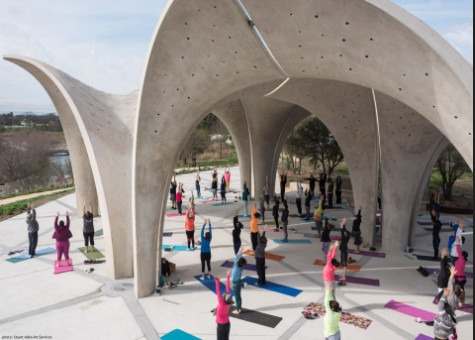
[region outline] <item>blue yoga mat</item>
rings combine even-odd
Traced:
[[[169,340],[201,340],[201,339],[183,331],[179,329],[174,329],[174,330],[168,333],[161,336],[160,339]]]
[[[272,291],[282,294],[290,296],[295,297],[303,291],[301,290],[290,287],[267,281],[264,285],[260,285],[255,287],[269,290]],[[247,283],[250,285],[254,285],[258,282],[257,278],[249,277],[251,276],[246,276],[242,281]]]
[[[17,256],[6,259],[6,261],[13,263],[21,262],[27,260],[31,258],[30,255],[25,253]],[[40,256],[45,255],[50,253],[54,253],[56,251],[54,248],[48,247],[43,249],[37,250],[35,253],[37,254],[34,256]]]
[[[173,251],[187,251],[188,249],[188,247],[184,245],[171,245],[163,244],[162,246],[162,250],[165,250],[166,248],[170,248],[172,252]]]
[[[205,276],[205,279],[203,280],[201,279],[202,275],[200,274],[193,277],[197,280],[210,290],[215,294],[216,294],[216,288],[214,276],[210,276],[212,277],[210,279],[209,276]],[[222,282],[220,282],[220,286],[221,294],[225,293],[226,291],[226,287],[224,283]],[[231,291],[232,295],[234,295],[232,291],[232,288]]]
[[[307,239],[290,239],[286,242],[283,240],[279,240],[273,239],[274,243],[281,244],[291,243],[292,244],[310,244],[312,243],[311,240]]]
[[[256,265],[252,264],[247,264],[243,267],[245,270],[256,271]],[[222,267],[233,268],[234,264],[235,263],[230,261],[226,261],[221,265]],[[267,269],[267,266],[266,267]]]
[[[240,218],[246,218],[250,219],[251,217],[251,215],[247,215],[239,214],[240,215],[236,215]]]
[[[305,219],[307,218],[300,218],[301,221],[312,222],[314,221],[313,218]]]
[[[232,201],[228,201],[224,204],[220,203],[221,202],[215,203],[210,204],[213,206],[224,206],[236,203]]]

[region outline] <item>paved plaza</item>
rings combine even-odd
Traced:
[[[114,281],[107,278],[105,264],[84,264],[85,256],[77,249],[83,246],[81,210],[77,208],[75,193],[36,208],[40,226],[38,250],[54,246],[53,223],[56,212],[70,211],[72,216],[72,234],[70,254],[74,262],[74,271],[56,275],[52,274],[55,252],[16,263],[5,261],[15,255],[7,255],[12,251],[24,249],[28,244],[25,213],[0,223],[0,339],[42,338],[59,339],[157,339],[178,328],[200,339],[216,339],[216,326],[214,317],[209,311],[217,305],[216,295],[194,277],[201,272],[199,248],[193,252],[185,251],[165,251],[161,254],[176,265],[176,272],[171,276],[184,282],[173,289],[163,288],[160,294],[138,299],[133,294],[133,278]],[[414,317],[384,307],[391,299],[435,314],[437,307],[432,302],[437,289],[432,276],[424,277],[416,270],[419,266],[438,268],[439,262],[419,261],[414,255],[432,255],[431,232],[424,229],[432,226],[417,223],[415,227],[413,254],[407,254],[402,251],[386,253],[384,258],[349,254],[362,269],[358,272],[348,272],[349,276],[368,279],[359,281],[371,284],[349,283],[344,287],[337,287],[336,295],[344,311],[372,321],[366,329],[345,323],[340,324],[343,339],[415,339],[419,334],[432,335],[433,328],[414,322]],[[298,292],[296,296],[248,285],[242,292],[243,307],[281,319],[274,328],[252,322],[231,318],[231,339],[323,339],[323,318],[308,320],[302,316],[302,309],[311,302],[322,303],[324,295],[321,266],[314,265],[315,259],[323,259],[319,238],[311,238],[313,224],[292,216],[289,223],[297,230],[289,235],[290,240],[309,240],[283,244],[273,242],[284,238],[281,232],[268,232],[268,252],[285,257],[280,261],[267,260],[267,280]],[[222,264],[233,259],[232,236],[232,217],[236,210],[242,212],[242,202],[238,193],[227,193],[228,205],[217,205],[197,199],[196,236],[198,240],[204,218],[210,218],[213,226],[212,255],[212,274],[224,280],[227,269]],[[163,237],[163,245],[185,245],[184,216],[165,218],[165,231],[169,236]],[[473,308],[471,313],[457,311],[459,340],[473,339]],[[461,216],[467,227],[465,248],[469,253],[467,272],[473,273],[473,220],[471,216]],[[344,201],[341,207],[325,211],[326,215],[337,219],[353,217],[353,209]],[[183,182],[186,190],[184,204],[186,209],[190,192],[194,187],[195,173],[177,176],[177,181]],[[208,198],[212,192],[203,189],[211,187],[211,171],[201,173],[202,193]],[[240,173],[235,166],[231,171],[231,188],[240,191]],[[241,236],[245,248],[250,249],[249,224],[248,219],[242,218],[245,228]],[[473,274],[466,284],[467,304],[473,304]],[[96,237],[96,247],[106,255],[103,235]],[[291,215],[297,213],[293,191],[289,192]],[[442,245],[446,245],[449,233],[444,231],[449,226],[445,225],[441,233]],[[459,217],[443,214],[442,223],[454,221]],[[430,217],[422,210],[418,222],[428,222]],[[101,218],[95,218],[96,231],[102,229]],[[244,271],[243,276],[257,277],[254,271]],[[266,213],[266,221],[272,221],[271,211]],[[253,257],[248,257],[248,263],[255,263]],[[220,177],[224,169],[218,169]],[[351,228],[351,219],[346,226]],[[176,213],[175,209],[166,213]]]

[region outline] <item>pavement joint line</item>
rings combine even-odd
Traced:
[[[291,339],[291,338],[308,320],[306,319],[302,316],[301,316],[285,331],[284,332],[277,340],[284,340]]]

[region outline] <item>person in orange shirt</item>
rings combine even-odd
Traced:
[[[254,203],[251,213],[251,219],[250,226],[251,238],[252,248],[254,252],[256,248],[257,247],[259,230],[258,225],[259,220],[260,216],[259,212],[257,210],[256,203]]]
[[[194,203],[191,203],[187,211],[186,210],[185,221],[185,227],[188,244],[188,250],[191,251],[195,249],[196,249],[195,244],[194,236],[195,228],[195,216]],[[190,243],[192,247],[190,249]]]

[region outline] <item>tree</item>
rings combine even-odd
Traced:
[[[468,166],[463,158],[452,144],[449,144],[439,157],[437,161],[437,165],[441,176],[441,185],[444,196],[446,200],[450,201],[452,198],[452,192],[453,186],[457,179],[461,178],[464,173],[468,171]]]
[[[206,129],[198,127],[191,135],[180,156],[186,165],[189,158],[190,160],[192,153],[198,154],[204,152],[208,147],[210,143],[210,140],[208,132]]]
[[[334,137],[322,122],[315,117],[309,117],[300,122],[294,129],[287,140],[284,149],[292,157],[296,156],[300,163],[303,158],[309,158],[315,170],[319,164],[326,174],[331,175],[336,166],[343,160],[343,155]]]

